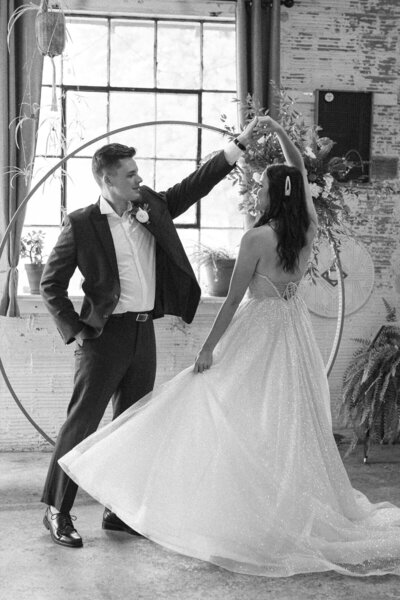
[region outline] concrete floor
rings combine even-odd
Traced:
[[[121,533],[106,533],[100,528],[102,507],[82,492],[78,497],[74,511],[78,518],[77,527],[85,542],[84,549],[68,549],[53,544],[48,533],[42,525],[43,509],[39,499],[50,454],[37,452],[15,453],[0,453],[0,536],[0,600],[158,600],[310,600],[383,600],[400,599],[400,578],[393,576],[362,578],[345,577],[332,572],[298,576],[282,579],[269,579],[234,574],[197,560],[175,554],[148,541]],[[400,445],[372,448],[369,465],[362,464],[360,447],[345,463],[354,486],[367,494],[372,501],[388,500],[400,505]]]

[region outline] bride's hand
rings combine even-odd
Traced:
[[[205,370],[209,369],[211,367],[213,360],[213,355],[212,351],[208,350],[202,349],[197,356],[194,367],[194,373],[201,373]]]

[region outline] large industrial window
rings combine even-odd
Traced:
[[[41,108],[41,122],[36,153],[34,183],[61,158],[85,142],[105,132],[134,123],[165,120],[179,120],[203,123],[222,127],[220,116],[225,114],[229,123],[237,125],[234,22],[195,20],[70,16],[67,20],[69,36],[64,56],[56,64],[58,101],[63,110],[56,113],[50,111],[52,74],[51,63],[45,58]],[[28,205],[24,229],[42,229],[46,234],[46,251],[50,250],[59,235],[63,214],[98,201],[99,190],[91,175],[90,162],[93,152],[103,144],[115,141],[135,146],[140,173],[145,183],[158,191],[166,189],[194,170],[202,158],[212,151],[223,147],[227,140],[219,134],[185,126],[165,125],[135,129],[110,137],[88,147],[66,163],[65,168],[54,176],[37,192]],[[238,243],[242,230],[242,220],[237,208],[236,190],[229,181],[223,181],[198,207],[193,207],[176,221],[182,241],[189,253],[196,243],[234,248]],[[79,274],[71,286],[70,292],[79,291]]]

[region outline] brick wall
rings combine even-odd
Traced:
[[[37,423],[53,440],[64,420],[72,388],[74,364],[74,344],[65,346],[51,319],[39,299],[21,300],[22,318],[0,317],[0,355],[10,382],[22,404]],[[192,363],[200,346],[207,334],[221,304],[221,300],[208,298],[202,301],[193,323],[188,326],[174,316],[155,321],[158,351],[157,358],[158,364],[156,384],[164,382]],[[2,379],[0,379],[0,451],[15,450],[49,449],[49,445],[33,427],[20,411]],[[335,319],[326,320],[312,315],[314,327],[325,362],[329,357],[336,326]],[[112,411],[108,410],[104,422],[110,419]]]
[[[302,104],[304,115],[310,118],[314,117],[314,101],[312,93],[318,89],[334,89],[344,91],[374,92],[373,104],[372,156],[398,157],[400,149],[400,119],[399,102],[400,80],[400,1],[391,0],[298,0],[290,10],[282,7],[281,58],[281,80],[284,87],[297,93]]]
[[[399,158],[400,144],[400,1],[393,0],[298,0],[290,10],[282,7],[281,56],[281,83],[298,99],[300,110],[308,121],[313,122],[315,113],[314,92],[319,89],[334,89],[343,91],[373,92],[372,133],[371,137],[372,175],[379,180],[385,178],[385,168],[391,173]],[[359,225],[355,227],[354,233],[365,245],[372,257],[375,269],[374,291],[362,308],[346,318],[340,351],[330,377],[330,384],[334,422],[339,426],[338,413],[342,375],[357,344],[353,341],[353,337],[368,337],[374,334],[382,323],[385,315],[382,297],[400,307],[400,299],[394,289],[394,274],[391,264],[392,255],[400,246],[400,207],[399,180],[392,183],[396,193],[383,192],[379,182],[362,191],[357,204],[352,207],[361,217]],[[332,325],[329,319],[317,318],[318,331],[329,331]]]
[[[64,419],[72,388],[74,365],[74,344],[65,346],[51,318],[44,308],[40,298],[21,299],[21,318],[0,317],[0,355],[7,375],[16,394],[28,412],[47,435],[54,439]],[[156,321],[157,353],[158,364],[156,384],[164,382],[192,363],[201,344],[205,338],[222,301],[209,299],[202,301],[194,322],[188,327],[180,319],[169,317]],[[0,450],[24,450],[50,448],[48,444],[23,415],[9,392],[2,377],[0,383]],[[104,423],[110,419],[111,413],[108,409]],[[79,311],[80,302],[76,300],[75,304]]]

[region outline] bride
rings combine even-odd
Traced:
[[[58,461],[71,478],[137,532],[170,549],[206,561],[235,572],[272,577],[331,570],[350,575],[400,574],[400,509],[389,503],[371,504],[365,496],[352,488],[332,436],[329,391],[323,362],[313,334],[307,308],[297,291],[311,252],[317,221],[302,157],[280,125],[268,117],[260,117],[258,125],[277,135],[287,164],[269,165],[261,177],[257,200],[260,216],[254,227],[243,236],[228,295],[193,366],[177,375],[101,430],[86,439]]]

